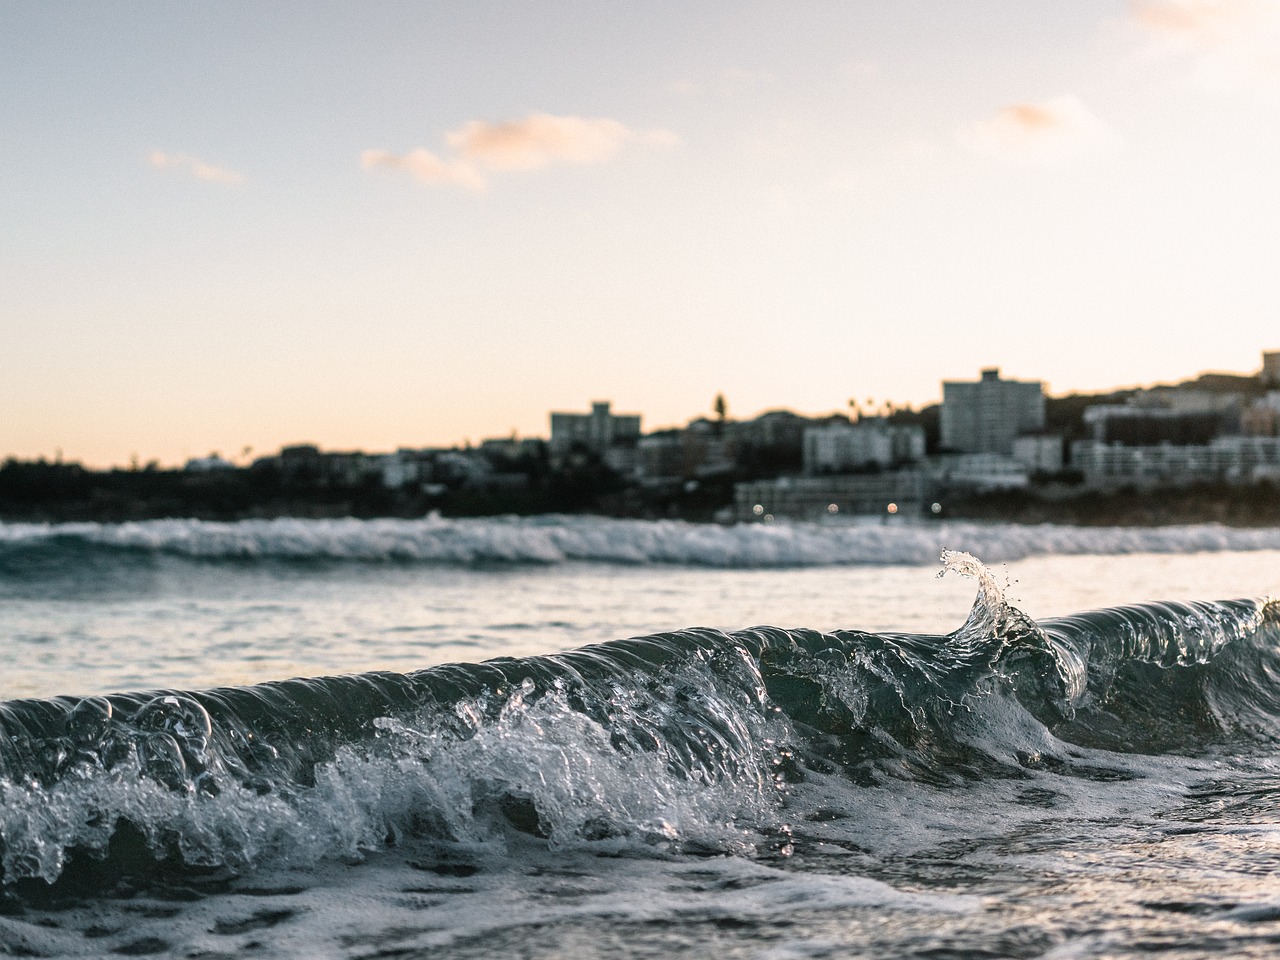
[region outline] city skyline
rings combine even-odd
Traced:
[[[133,452],[128,463],[98,464],[67,457],[60,448],[50,457],[39,455],[31,460],[77,463],[92,469],[140,468],[158,466],[165,469],[212,463],[246,466],[255,461],[274,458],[286,450],[311,450],[328,454],[381,455],[398,452],[461,450],[518,440],[546,443],[555,456],[557,431],[561,430],[561,456],[566,452],[566,438],[587,439],[577,434],[598,416],[611,422],[634,421],[621,430],[633,438],[683,431],[704,422],[751,423],[781,413],[816,422],[846,418],[850,423],[891,422],[894,413],[921,413],[930,408],[946,411],[948,395],[956,398],[994,382],[1038,398],[1039,418],[1025,425],[1031,434],[1043,433],[1044,399],[1053,397],[1042,380],[1003,377],[1001,368],[988,366],[975,372],[976,379],[940,381],[937,399],[919,405],[897,404],[889,399],[850,397],[845,404],[818,411],[801,411],[786,403],[776,403],[743,416],[737,415],[721,392],[716,393],[706,410],[689,413],[677,422],[645,426],[643,410],[617,410],[610,399],[595,399],[571,409],[545,411],[543,419],[545,429],[524,433],[517,430],[494,436],[469,436],[452,443],[396,443],[384,449],[352,445],[340,449],[305,438],[292,438],[271,451],[247,445],[186,455],[180,461],[165,462]],[[1280,368],[1280,351],[1263,351],[1260,369],[1251,372],[1207,370],[1170,382],[1115,386],[1090,393],[1059,394],[1105,398],[1117,394],[1190,385],[1198,396],[1202,392],[1195,382],[1202,377],[1260,377],[1268,392],[1268,407],[1277,393],[1275,384]],[[1012,437],[1019,432],[1017,421],[1004,426]],[[944,411],[941,426],[944,439],[948,430]],[[1221,395],[1225,385],[1210,390],[1210,395]],[[1114,409],[1103,405],[1098,410]]]
[[[819,3],[661,3],[608,12],[586,3],[368,8],[349,3],[175,9],[162,4],[9,4],[0,15],[0,80],[5,84],[0,295],[0,456],[54,457],[106,466],[313,442],[329,449],[441,445],[546,430],[546,413],[607,397],[656,428],[708,413],[718,391],[739,418],[781,405],[808,412],[839,409],[848,395],[920,406],[940,400],[939,383],[997,365],[1010,377],[1040,379],[1057,395],[1180,380],[1204,369],[1252,372],[1280,310],[1270,259],[1280,237],[1280,132],[1272,120],[1280,97],[1280,12],[1262,0],[1094,0],[1051,9],[987,0],[961,8],[911,1],[885,8]]]

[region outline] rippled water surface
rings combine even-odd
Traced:
[[[55,956],[540,956],[945,957],[1274,956],[1280,953],[1280,609],[1264,602],[1212,603],[1280,594],[1280,536],[1192,527],[1159,532],[1020,528],[704,529],[682,525],[614,525],[564,520],[483,524],[147,525],[66,529],[0,528],[0,727],[0,953]],[[975,551],[988,568],[959,557],[939,581],[938,547]]]

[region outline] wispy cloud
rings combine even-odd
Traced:
[[[1216,87],[1280,86],[1280,4],[1273,0],[1132,0],[1130,18],[1143,34],[1148,52],[1157,56],[1189,60],[1198,79]]]
[[[158,169],[169,169],[183,172],[200,180],[231,185],[241,185],[246,179],[243,174],[207,163],[190,155],[156,150],[149,155],[149,164]]]
[[[616,120],[533,114],[522,120],[494,123],[471,121],[458,130],[446,134],[446,143],[462,157],[492,170],[504,171],[537,169],[554,163],[591,164],[608,160],[627,142],[666,144],[674,142],[674,135],[663,131],[635,132]]]
[[[478,191],[487,188],[487,173],[529,171],[557,164],[589,165],[608,161],[625,145],[633,143],[654,146],[677,144],[677,136],[664,130],[635,131],[615,119],[553,115],[536,112],[520,120],[493,122],[474,120],[445,134],[445,142],[452,155],[444,158],[421,147],[401,155],[382,150],[365,150],[361,159],[366,170],[377,167],[405,172],[424,183],[456,186]]]
[[[1063,96],[1039,103],[1017,103],[1002,108],[995,115],[970,125],[961,131],[961,141],[976,152],[1007,161],[1037,163],[1070,162],[1097,156],[1114,144],[1115,138],[1077,97]]]
[[[452,185],[478,191],[483,190],[486,184],[484,179],[472,164],[462,161],[445,161],[429,151],[419,148],[402,155],[394,154],[384,150],[366,150],[361,155],[361,162],[364,169],[382,168],[406,173],[421,182],[434,185]]]

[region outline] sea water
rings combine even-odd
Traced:
[[[1280,605],[1280,531],[1199,526],[1136,530],[958,524],[703,525],[553,517],[535,519],[0,525],[0,953],[43,956],[521,957],[530,956],[955,957],[1272,956],[1280,952]]]

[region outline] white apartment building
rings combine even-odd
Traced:
[[[1084,474],[1086,482],[1095,486],[1113,486],[1129,484],[1140,486],[1175,485],[1207,481],[1241,483],[1280,478],[1280,437],[1242,436],[1218,437],[1208,444],[1182,445],[1131,446],[1084,441],[1073,444],[1071,453],[1072,465]]]
[[[981,493],[1003,490],[1022,489],[1029,485],[1028,467],[1011,456],[991,452],[942,456],[933,461],[932,467],[938,478],[940,487],[946,490],[970,491]]]
[[[1012,443],[1012,457],[1031,473],[1054,474],[1062,470],[1064,465],[1063,438],[1055,434],[1036,434],[1017,437]]]
[[[944,448],[963,453],[988,453],[1011,454],[1014,439],[1023,434],[1043,431],[1045,424],[1045,400],[1042,381],[1021,381],[1000,379],[998,368],[982,369],[980,381],[944,381],[940,417],[941,443]]]
[[[1241,430],[1245,435],[1260,436],[1280,436],[1280,390],[1269,390],[1264,397],[1256,400],[1242,411],[1240,423]]]
[[[869,419],[854,424],[836,423],[805,429],[803,436],[803,468],[806,475],[841,473],[869,466],[885,467],[923,460],[925,453],[925,435],[922,427],[893,425],[879,419]]]
[[[637,414],[612,414],[610,401],[594,401],[590,414],[551,412],[550,417],[550,436],[549,449],[552,456],[559,457],[568,453],[576,443],[591,451],[601,455],[611,447],[620,444],[633,444],[639,439],[641,431],[641,416]]]

